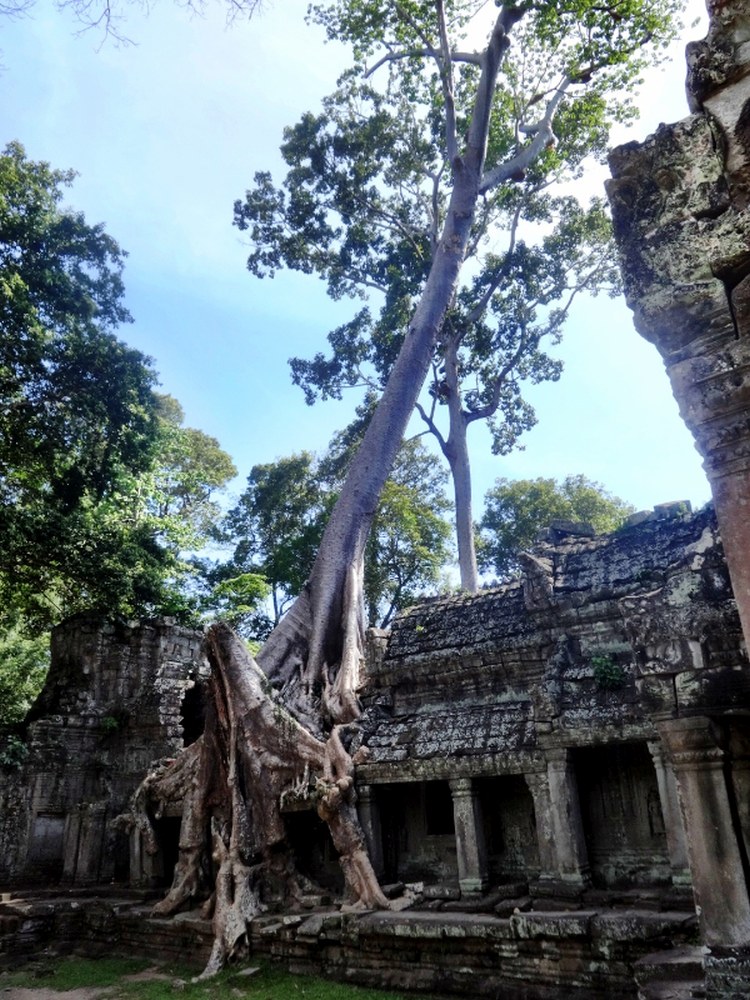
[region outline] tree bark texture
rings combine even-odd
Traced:
[[[471,471],[467,437],[468,423],[462,404],[458,366],[458,344],[454,341],[445,345],[443,353],[449,418],[449,432],[447,440],[441,442],[442,451],[449,465],[454,493],[456,534],[461,588],[470,593],[476,593],[479,588],[473,521]]]

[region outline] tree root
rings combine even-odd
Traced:
[[[307,803],[328,824],[344,875],[348,902],[361,908],[388,908],[372,868],[356,811],[355,764],[341,739],[348,726],[335,725],[326,740],[314,735],[287,709],[239,638],[226,626],[219,624],[208,629],[205,648],[212,667],[205,733],[173,762],[161,765],[148,774],[132,798],[130,811],[120,822],[138,827],[149,852],[159,849],[151,817],[158,817],[168,804],[182,803],[182,821],[178,860],[171,889],[151,912],[162,917],[176,912],[207,889],[207,873],[214,872],[212,893],[203,910],[213,916],[214,946],[201,979],[215,974],[247,942],[248,922],[274,900],[287,905],[301,894],[301,879],[294,865],[281,811],[283,802]],[[354,573],[346,592],[347,663],[327,690],[327,705],[347,719],[359,712],[353,685],[358,676],[361,644],[355,601],[361,581]]]

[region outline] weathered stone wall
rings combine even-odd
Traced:
[[[660,727],[673,718],[724,717],[746,703],[748,674],[741,629],[712,508],[693,514],[677,503],[634,518],[629,526],[608,537],[558,526],[526,558],[522,579],[496,590],[421,604],[398,616],[389,635],[374,633],[363,700],[362,737],[371,759],[357,769],[363,818],[378,871],[388,880],[442,882],[446,897],[518,881],[535,897],[575,886],[689,885],[690,878],[675,779]],[[441,829],[431,817],[439,793],[454,811]]]
[[[663,715],[728,710],[746,701],[748,691],[741,632],[713,512],[710,507],[694,516],[668,508],[611,536],[591,538],[569,535],[542,544],[527,558],[524,578],[501,589],[419,605],[397,618],[381,657],[372,659],[364,695],[366,741],[373,755],[360,772],[363,781],[446,779],[458,775],[500,774],[538,767],[540,749],[555,743],[572,747],[658,738],[654,718]]]
[[[687,95],[693,115],[674,125],[663,125],[642,143],[631,143],[614,151],[609,159],[613,177],[608,186],[627,297],[640,333],[658,347],[682,415],[694,437],[710,481],[746,643],[750,638],[750,230],[750,9],[744,0],[707,0],[710,23],[707,39],[688,46]],[[731,629],[713,628],[697,649],[670,609],[633,603],[633,632],[654,654],[656,663],[697,658],[697,671],[687,670],[675,688],[677,703],[706,704],[704,719],[664,716],[657,726],[674,768],[687,833],[687,847],[704,940],[713,950],[706,964],[708,997],[750,995],[750,879],[746,769],[750,700],[750,677],[744,664],[733,661]],[[668,696],[671,680],[657,669],[643,696],[656,714]],[[664,631],[676,631],[681,641],[664,644]]]
[[[693,115],[674,125],[664,125],[642,143],[630,143],[615,150],[609,159],[613,177],[608,186],[626,293],[638,330],[660,350],[682,415],[701,453],[713,492],[746,638],[750,638],[750,443],[750,218],[747,210],[750,181],[750,13],[744,0],[707,0],[711,24],[707,38],[688,47],[688,97]]]
[[[177,753],[184,744],[184,721],[181,716],[184,694],[204,680],[209,670],[201,654],[201,634],[161,620],[134,624],[106,623],[80,615],[53,630],[51,665],[46,684],[27,721],[28,756],[21,771],[0,770],[0,844],[5,848],[0,856],[0,878],[12,882],[95,882],[129,877],[128,839],[112,830],[109,823],[124,807],[153,760]]]
[[[508,1000],[560,1000],[561,996],[584,1000],[634,1000],[637,990],[632,970],[640,968],[655,949],[676,948],[692,938],[694,919],[679,913],[640,911],[602,912],[595,909],[568,913],[515,913],[507,917],[450,913],[397,914],[393,913],[344,914],[328,909],[322,912],[263,916],[253,919],[248,929],[252,956],[264,955],[299,974],[323,974],[343,981],[376,987]],[[50,901],[15,900],[0,904],[0,967],[38,952],[51,940],[58,951],[86,954],[123,954],[192,963],[198,967],[205,963],[212,943],[211,922],[195,914],[185,913],[170,920],[150,918],[148,904],[114,896],[111,900],[82,898]]]

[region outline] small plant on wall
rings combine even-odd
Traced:
[[[626,676],[624,668],[615,662],[609,654],[599,654],[591,657],[594,679],[599,689],[604,690],[615,690],[621,688],[625,682]]]

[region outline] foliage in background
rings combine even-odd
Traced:
[[[419,438],[412,438],[403,442],[382,492],[365,549],[364,588],[367,621],[371,625],[387,626],[396,612],[412,604],[421,597],[447,587],[446,567],[452,561],[451,530],[448,521],[452,507],[446,496],[447,475]],[[349,427],[334,436],[320,465],[321,476],[336,490],[341,487],[350,464],[361,443],[377,402],[377,395],[369,390]]]
[[[75,175],[28,159],[19,143],[11,143],[0,157],[0,535],[3,539],[0,587],[4,631],[22,624],[27,631],[42,631],[65,616],[82,609],[100,609],[108,614],[187,613],[189,606],[182,589],[183,551],[202,544],[218,511],[211,498],[236,471],[213,437],[182,426],[182,412],[175,400],[154,393],[156,377],[148,359],[119,340],[113,331],[131,319],[124,307],[122,273],[125,254],[100,225],[89,225],[82,214],[63,207],[64,192]]]
[[[481,532],[480,552],[483,570],[496,573],[500,578],[506,578],[518,570],[518,553],[532,546],[541,532],[557,519],[589,523],[599,533],[611,532],[621,526],[626,517],[634,511],[632,505],[608,492],[603,486],[580,475],[568,475],[561,481],[550,478],[515,480],[499,479],[487,493],[485,512],[480,524]]]
[[[24,714],[41,681],[49,627],[77,610],[97,610],[111,617],[164,613],[195,620],[195,600],[190,594],[191,567],[185,552],[203,546],[220,512],[213,497],[237,471],[214,438],[182,425],[183,413],[176,400],[154,393],[156,378],[149,359],[119,341],[115,331],[131,319],[123,304],[124,253],[101,225],[89,225],[82,214],[64,207],[63,198],[75,175],[28,159],[20,143],[11,143],[0,155],[0,535],[3,541],[0,581],[0,716],[6,722]]]
[[[49,663],[48,636],[26,637],[14,629],[0,637],[0,726],[9,726],[21,721],[41,688]]]
[[[156,408],[152,388],[155,378],[147,359],[118,340],[112,330],[130,319],[123,305],[123,252],[100,226],[89,226],[82,215],[61,207],[64,190],[74,175],[27,159],[19,143],[11,143],[0,157],[0,531],[4,548],[0,577],[0,600],[5,608],[20,607],[25,617],[43,626],[73,603],[132,604],[154,596],[162,562],[158,548],[121,518],[120,500],[134,478],[150,467],[157,434]]]

